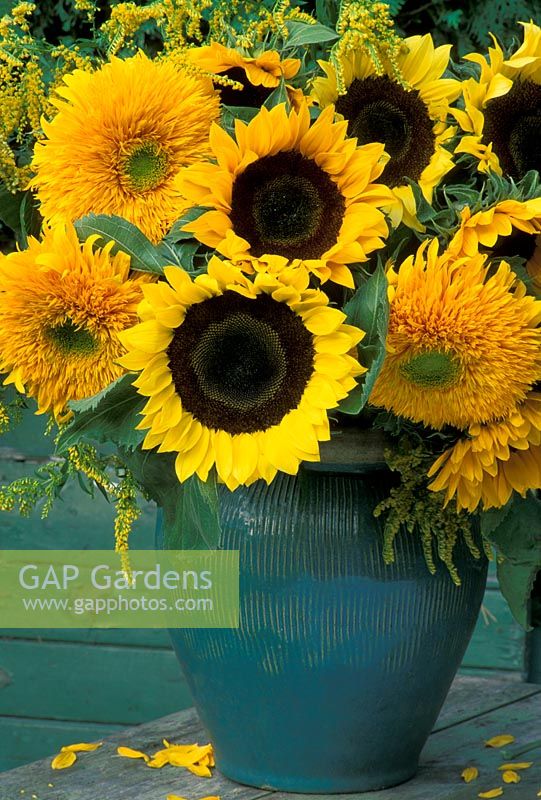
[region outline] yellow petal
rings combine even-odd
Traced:
[[[486,798],[487,800],[491,798],[495,798],[499,797],[503,795],[503,787],[498,787],[485,792],[478,793],[478,798]]]
[[[479,773],[478,769],[475,767],[466,767],[461,774],[461,776],[466,783],[469,783],[474,780],[478,777]]]
[[[511,762],[507,763],[504,763],[497,768],[502,771],[513,770],[519,770],[526,769],[530,768],[533,764],[533,762]]]
[[[520,782],[521,778],[517,772],[513,770],[507,770],[503,772],[502,778],[504,782],[508,784],[516,783]]]
[[[485,746],[495,748],[499,748],[512,743],[515,741],[515,736],[507,734],[501,734],[503,735],[498,735],[490,739],[485,741]]]
[[[80,743],[71,745],[62,747],[62,751],[79,752],[92,752],[96,750],[103,745],[102,743]]]
[[[168,794],[166,800],[186,800],[186,798],[176,795]]]
[[[58,754],[53,760],[51,764],[51,767],[56,770],[69,768],[74,764],[77,759],[75,752],[65,750]]]
[[[150,760],[149,756],[143,752],[126,747],[118,747],[117,752],[120,756],[127,758],[134,759],[143,759],[146,763]]]

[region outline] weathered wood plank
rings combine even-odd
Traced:
[[[172,645],[167,631],[163,629],[90,629],[83,628],[71,629],[0,629],[0,638],[15,639],[21,639],[38,643],[42,641],[79,643],[88,644],[110,644],[119,646],[119,648],[132,646],[157,649],[171,649]]]
[[[225,800],[253,800],[273,794],[231,783],[216,771],[210,779],[196,778],[186,771],[169,767],[151,771],[141,762],[122,759],[114,755],[119,744],[148,752],[160,748],[163,737],[175,742],[206,742],[206,738],[193,711],[188,711],[115,734],[97,752],[83,755],[73,768],[62,772],[51,771],[49,759],[0,775],[0,800],[18,800],[22,788],[27,796],[35,793],[40,800],[163,800],[169,792],[192,798],[208,795],[219,795]],[[509,731],[517,736],[517,745],[525,745],[540,735],[541,705],[541,687],[517,687],[460,679],[449,698],[445,714],[448,720],[456,720],[432,735],[423,755],[420,773],[415,779],[399,788],[362,795],[367,800],[471,800],[481,788],[491,788],[499,776],[495,767],[502,761],[502,752],[484,748],[483,741],[494,734]],[[541,786],[539,770],[532,769],[519,786],[506,789],[506,800],[536,795],[518,794],[516,790]],[[484,778],[475,785],[466,787],[460,782],[460,773],[467,764],[478,762]],[[492,710],[463,722],[457,722],[457,715],[471,713],[478,693],[483,693],[483,704],[492,704]],[[301,796],[275,793],[272,800],[285,800]],[[502,692],[510,702],[501,708]],[[361,795],[347,795],[353,799]],[[524,691],[531,693],[525,698]]]
[[[142,648],[120,648],[103,645],[76,645],[67,643],[29,642],[18,640],[2,640],[0,644],[0,670],[10,678],[0,689],[0,714],[6,716],[128,724],[138,723],[191,705],[190,695],[173,651]]]
[[[118,730],[118,726],[112,725],[88,723],[61,722],[49,720],[41,720],[11,717],[0,717],[0,771],[16,768],[35,760],[44,758],[58,752],[63,745],[79,741],[91,741],[101,737],[110,736],[114,731]]]

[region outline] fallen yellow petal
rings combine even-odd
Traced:
[[[185,767],[194,774],[200,777],[211,777],[211,773],[209,768],[207,766],[197,765],[190,764]]]
[[[533,764],[533,762],[509,762],[511,763],[506,763],[499,766],[498,769],[502,771],[513,770],[519,770],[526,769],[530,768]]]
[[[148,755],[140,751],[126,747],[118,747],[117,750],[118,755],[126,758],[135,759],[142,759],[146,762],[151,761]]]
[[[77,752],[92,752],[96,750],[102,746],[102,743],[79,743],[76,744],[65,746],[61,748],[62,751]]]
[[[469,783],[474,780],[478,777],[479,773],[478,769],[475,767],[466,767],[461,774],[461,776],[466,783]]]
[[[488,791],[479,793],[477,797],[486,799],[495,798],[499,797],[503,795],[503,788],[499,787]]]
[[[67,750],[63,750],[54,758],[51,764],[51,767],[56,770],[69,768],[74,764],[77,759],[76,753]]]
[[[186,798],[181,797],[177,795],[168,794],[166,800],[186,800]]]
[[[504,782],[508,784],[520,782],[521,778],[517,772],[513,770],[507,770],[503,772],[502,778]]]
[[[489,747],[498,748],[502,747],[506,745],[510,744],[515,741],[515,737],[511,735],[507,734],[504,734],[493,737],[485,742],[485,746]]]

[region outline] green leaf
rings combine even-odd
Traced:
[[[541,568],[541,502],[535,494],[530,492],[524,499],[515,495],[504,508],[483,513],[481,520],[482,533],[496,549],[499,557],[498,572],[502,593],[508,602],[514,616],[523,627],[529,627],[529,602],[535,576]]]
[[[203,482],[195,475],[181,484],[176,476],[175,465],[176,454],[160,454],[155,451],[143,451],[139,448],[128,452],[121,450],[122,458],[140,484],[163,511],[163,523],[167,536],[167,540],[172,549],[215,549],[219,548],[221,529],[219,511],[219,500],[215,472],[211,473],[207,482]]]
[[[389,305],[387,297],[387,281],[383,267],[379,265],[375,272],[360,286],[344,309],[349,323],[358,327],[365,331],[365,336],[359,345],[359,359],[368,371],[361,376],[360,382],[339,405],[339,411],[348,414],[357,414],[363,409],[367,402],[385,358],[385,347],[389,318]]]
[[[316,0],[316,15],[319,22],[326,26],[332,27],[336,25],[338,14],[338,0]]]
[[[83,409],[79,401],[79,411],[75,409],[75,417],[63,431],[58,439],[57,450],[61,453],[85,439],[101,442],[109,441],[128,449],[135,448],[144,438],[144,432],[135,429],[139,420],[139,415],[146,401],[133,386],[134,375],[126,375],[113,384],[96,397],[83,401]]]
[[[105,242],[114,241],[113,253],[120,251],[127,253],[131,259],[131,268],[135,270],[150,272],[163,275],[163,267],[170,263],[137,227],[123,218],[114,216],[89,214],[76,221],[75,226],[80,240],[83,241],[93,234],[98,234]]]
[[[270,109],[283,103],[287,104],[285,108],[289,107],[289,98],[285,82],[283,78],[278,86],[266,99],[263,105],[267,108]]]
[[[18,237],[18,243],[23,250],[28,246],[28,236],[38,237],[40,232],[43,220],[39,212],[37,203],[35,198],[31,192],[26,192],[23,196],[21,203],[19,212],[20,224],[20,233]]]
[[[21,192],[12,193],[4,186],[0,184],[0,220],[18,236],[20,232],[20,209],[25,193]]]
[[[309,44],[314,44],[336,40],[340,37],[333,29],[319,23],[312,24],[296,21],[288,20],[286,24],[290,35],[286,41],[286,47],[297,47]]]

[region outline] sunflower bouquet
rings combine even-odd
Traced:
[[[375,511],[385,519],[384,558],[393,560],[392,538],[403,524],[436,550],[453,575],[452,550],[459,535],[478,553],[472,530],[480,523],[486,549],[497,548],[500,583],[517,617],[526,624],[528,600],[541,560],[538,490],[541,483],[541,159],[537,140],[541,100],[541,27],[521,22],[523,41],[451,61],[451,45],[436,45],[430,35],[398,36],[387,4],[370,0],[317,3],[317,15],[307,4],[158,0],[147,4],[114,3],[103,21],[93,2],[75,2],[75,9],[92,32],[89,38],[54,46],[32,32],[33,3],[19,3],[0,22],[0,218],[18,242],[0,257],[0,426],[11,425],[28,397],[57,429],[57,459],[28,478],[1,489],[0,509],[25,511],[44,497],[46,512],[66,481],[75,477],[110,494],[117,504],[117,548],[124,553],[138,493],[156,500],[173,519],[181,517],[191,492],[205,497],[217,523],[217,483],[232,491],[320,460],[320,445],[347,427],[383,432],[389,465],[400,473],[400,483]]]

